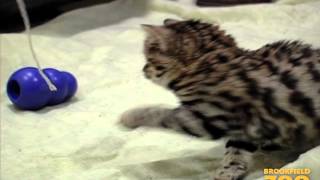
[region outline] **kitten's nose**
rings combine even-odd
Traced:
[[[152,73],[152,69],[150,65],[148,64],[146,64],[143,69],[143,73],[144,72],[148,74]]]
[[[146,72],[148,67],[150,66],[146,65],[143,67],[143,72]]]
[[[145,65],[143,68],[144,76],[149,79],[150,78],[150,74],[149,65]]]

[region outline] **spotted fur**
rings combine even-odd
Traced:
[[[148,36],[145,41],[144,52],[147,62],[143,70],[146,77],[155,83],[172,91],[180,100],[181,106],[175,109],[170,109],[151,107],[131,111],[121,118],[121,122],[129,127],[148,126],[163,127],[194,136],[214,139],[225,138],[230,139],[226,145],[227,152],[221,166],[215,175],[214,179],[240,179],[245,176],[250,166],[250,156],[257,150],[272,151],[270,150],[288,149],[299,146],[304,142],[309,144],[319,139],[320,125],[320,49],[313,49],[310,45],[295,41],[280,41],[266,45],[256,50],[250,51],[238,47],[235,41],[230,35],[226,35],[218,26],[193,20],[181,21],[166,19],[163,26],[142,25]]]

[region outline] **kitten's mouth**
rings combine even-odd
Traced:
[[[145,73],[144,72],[144,77],[148,79],[151,79],[151,76],[149,74]]]

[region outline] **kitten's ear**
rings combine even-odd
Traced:
[[[165,19],[163,23],[164,23],[165,26],[167,26],[175,24],[179,22],[179,20],[171,19],[167,18],[169,19]]]
[[[159,42],[161,49],[165,50],[166,49],[168,48],[168,41],[174,37],[173,34],[173,32],[169,29],[163,26],[145,25],[141,25],[145,32],[149,34],[148,35]]]
[[[141,25],[145,32],[152,36],[153,37],[160,39],[158,40],[163,40],[169,37],[172,33],[172,31],[171,30],[166,28],[166,27],[161,26],[147,25],[143,24]]]
[[[147,25],[143,24],[141,25],[145,32],[149,34],[148,35],[159,42],[160,46],[161,49],[166,50],[168,47],[168,42],[171,37],[173,37],[173,34],[171,30],[163,26],[159,26]]]

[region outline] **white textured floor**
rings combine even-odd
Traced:
[[[179,4],[173,1],[157,0],[119,0],[113,3],[78,10],[65,14],[46,24],[35,29],[33,38],[37,53],[44,67],[51,67],[72,72],[79,80],[79,90],[76,96],[71,102],[36,112],[20,111],[14,109],[5,94],[5,84],[12,71],[24,66],[34,66],[24,34],[1,34],[1,115],[1,179],[6,180],[112,180],[209,180],[210,171],[217,165],[216,161],[220,158],[223,150],[221,143],[202,141],[167,132],[157,130],[141,129],[134,131],[128,131],[117,125],[117,119],[122,112],[134,106],[161,103],[175,106],[177,102],[173,95],[144,79],[141,71],[144,61],[142,50],[144,35],[138,24],[160,24],[164,18],[200,18],[207,21],[218,23],[232,35],[242,47],[254,49],[268,42],[283,39],[300,39],[320,48],[320,0],[282,0],[274,4],[235,7],[231,8],[198,8],[192,5],[192,0],[180,0]],[[316,180],[320,175],[320,148],[315,148],[302,156],[299,160],[288,166],[307,168],[312,168],[312,177]]]

